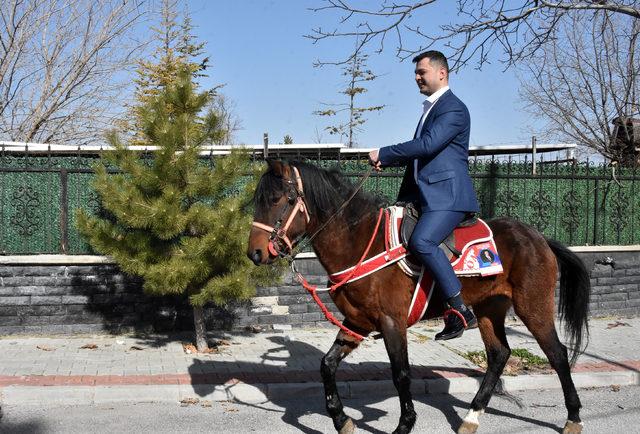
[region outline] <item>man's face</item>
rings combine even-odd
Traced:
[[[415,79],[421,93],[427,96],[429,96],[447,84],[447,76],[446,69],[440,66],[436,63],[432,64],[428,58],[424,58],[416,64],[415,73]]]

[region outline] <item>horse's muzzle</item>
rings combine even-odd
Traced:
[[[252,262],[256,265],[260,265],[262,260],[262,250],[260,249],[256,249],[248,252],[247,255]]]

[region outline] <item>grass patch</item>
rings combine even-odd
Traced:
[[[512,350],[511,355],[513,357],[517,357],[521,359],[527,366],[534,367],[543,367],[549,364],[547,359],[536,355],[530,352],[526,349],[521,348],[517,348]]]
[[[511,356],[507,363],[504,372],[507,375],[516,375],[522,371],[531,371],[538,372],[546,370],[549,366],[548,359],[538,356],[523,348],[516,348],[511,350]],[[471,351],[460,354],[465,358],[483,369],[487,369],[487,359],[485,351]]]
[[[487,365],[487,360],[485,351],[470,351],[463,354],[461,355],[465,358],[475,364],[482,367],[486,367]]]

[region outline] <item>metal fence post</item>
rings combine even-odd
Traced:
[[[62,254],[68,254],[68,223],[67,225],[68,217],[68,173],[66,169],[60,169],[60,176],[61,189],[60,200],[60,227],[61,233],[60,250]]]
[[[537,148],[537,143],[536,138],[534,135],[532,138],[532,174],[536,176],[536,168]]]
[[[267,159],[269,156],[269,148],[268,150],[269,140],[268,133],[265,132],[263,135],[263,155],[264,159]]]
[[[593,233],[593,245],[598,245],[598,237],[597,239],[598,231],[598,226],[599,222],[598,215],[599,211],[598,202],[598,178],[594,178],[594,202]]]

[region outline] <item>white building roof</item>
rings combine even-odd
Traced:
[[[325,143],[323,144],[268,144],[268,151],[270,155],[290,154],[309,156],[321,154],[325,155],[334,153],[347,156],[352,155],[365,154],[376,148],[348,148],[342,143]],[[46,144],[0,141],[0,152],[23,153],[23,152],[36,153],[75,154],[81,153],[86,154],[98,153],[111,147],[108,146],[90,145],[77,146],[58,144]],[[471,145],[469,151],[470,155],[494,155],[529,154],[533,152],[532,143],[526,144],[496,145]],[[536,152],[540,153],[561,151],[565,150],[572,151],[578,148],[576,144],[569,143],[547,144],[542,143],[536,145]],[[201,155],[223,155],[229,153],[233,146],[203,146]],[[264,152],[264,145],[244,145],[243,147],[251,150],[255,153],[260,154]],[[157,147],[132,146],[131,149],[142,151],[154,151]]]

